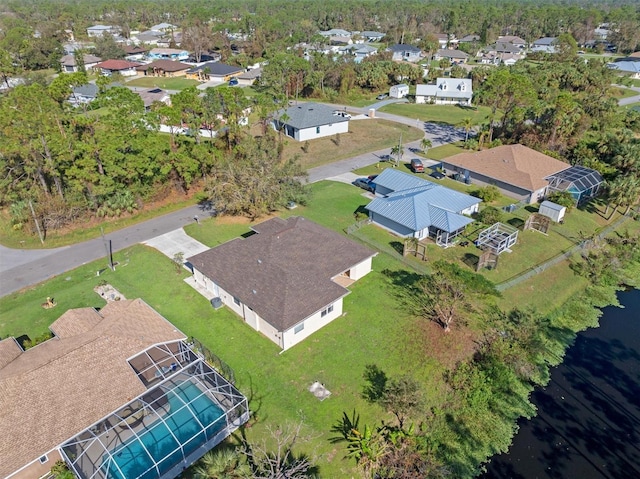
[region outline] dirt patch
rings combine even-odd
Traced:
[[[423,354],[438,361],[446,369],[453,369],[457,363],[472,356],[476,350],[477,345],[476,340],[476,336],[473,331],[463,326],[452,324],[450,332],[446,333],[442,327],[433,322],[422,319],[416,319],[414,323],[410,328],[410,334],[414,347]]]
[[[126,298],[118,291],[114,287],[109,284],[105,284],[103,285],[99,285],[94,288],[94,291],[102,297],[108,302],[126,300]]]

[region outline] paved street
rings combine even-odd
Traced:
[[[31,250],[12,249],[0,246],[0,297],[41,282],[54,276],[59,275],[84,264],[106,256],[105,243],[101,237],[90,241],[55,249]],[[178,229],[194,221],[196,214],[202,219],[211,213],[195,205],[178,211],[137,224],[133,226],[105,235],[105,239],[111,241],[113,251],[115,252],[135,244],[147,241]],[[355,169],[376,163],[385,155],[390,154],[390,148],[367,153],[309,170],[309,182],[314,182],[348,173]],[[442,124],[425,123],[399,116],[376,112],[374,116],[424,129],[426,137],[431,139],[434,147],[443,144],[464,139],[464,131]],[[419,141],[405,143],[405,158],[410,155],[412,149],[419,149]],[[349,108],[347,110],[361,114],[368,114],[369,108]],[[344,109],[344,105],[333,105],[337,108]],[[357,121],[369,121],[365,118]]]
[[[631,104],[640,102],[640,87],[636,87],[633,86],[629,87],[624,87],[633,90],[639,94],[631,97],[623,98],[617,101],[620,106],[630,105]]]

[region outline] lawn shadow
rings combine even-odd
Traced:
[[[507,223],[512,226],[520,230],[523,230],[525,223],[522,219],[515,217],[508,220]]]
[[[605,216],[606,209],[607,209],[606,205],[607,204],[603,205],[601,200],[596,199],[592,199],[578,205],[577,209],[591,214],[595,214],[609,221],[618,208],[611,207],[609,214]],[[602,208],[604,205],[604,211]]]
[[[357,221],[359,219],[363,219],[362,216],[368,217],[368,211],[365,206],[367,205],[359,205],[355,211],[354,210],[353,214]]]
[[[381,273],[385,276],[390,279],[392,284],[397,287],[404,288],[415,289],[417,288],[417,284],[422,277],[423,276],[418,273],[405,270],[396,270],[384,269]]]
[[[391,241],[389,244],[395,251],[401,255],[403,255],[404,251],[404,244],[398,241]]]
[[[462,262],[471,268],[475,271],[476,271],[478,263],[479,263],[479,256],[476,255],[472,253],[465,253]]]

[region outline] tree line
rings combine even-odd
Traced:
[[[33,70],[55,66],[63,53],[61,46],[71,30],[78,39],[86,38],[86,28],[96,23],[107,23],[118,27],[126,39],[134,30],[140,31],[160,22],[170,22],[183,31],[183,46],[197,52],[215,48],[230,57],[232,41],[226,37],[226,32],[247,34],[247,39],[233,41],[246,52],[248,58],[262,58],[302,42],[310,42],[319,31],[337,28],[359,31],[378,30],[386,34],[385,43],[416,43],[436,33],[450,33],[459,37],[469,34],[478,34],[484,42],[491,43],[501,34],[517,35],[530,42],[538,38],[569,33],[581,43],[593,39],[593,29],[603,22],[610,23],[612,41],[622,53],[637,50],[640,42],[640,8],[633,0],[577,0],[570,2],[547,0],[543,2],[504,0],[490,0],[421,2],[416,0],[402,0],[390,8],[385,4],[363,0],[344,2],[331,0],[327,2],[276,0],[265,3],[252,0],[230,0],[226,2],[199,2],[190,0],[136,1],[69,1],[49,2],[43,0],[5,1],[0,34],[0,48],[8,53],[9,63],[2,55],[0,63],[3,69],[19,68]]]
[[[164,197],[172,191],[185,195],[196,185],[203,190],[203,197],[213,201],[213,206],[219,213],[242,214],[255,218],[285,205],[290,201],[304,202],[306,193],[300,181],[304,174],[296,158],[282,158],[283,139],[268,124],[277,105],[261,94],[249,101],[239,89],[224,87],[208,90],[202,95],[193,87],[172,96],[171,106],[156,102],[147,112],[140,96],[123,87],[106,87],[102,81],[97,99],[88,107],[74,108],[67,102],[72,86],[86,84],[85,73],[61,74],[47,88],[38,83],[16,87],[0,99],[0,129],[3,133],[3,150],[0,156],[0,206],[9,207],[14,228],[33,228],[38,224],[46,230],[57,229],[92,216],[112,217],[141,208],[147,202]],[[251,125],[242,124],[251,107],[261,127],[261,135],[250,134]],[[196,133],[203,127],[210,130],[210,136],[177,134],[185,128]],[[160,124],[171,125],[170,133],[158,133]]]

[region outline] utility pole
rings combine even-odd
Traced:
[[[113,263],[112,252],[112,247],[111,240],[106,240],[104,236],[103,228],[101,226],[100,231],[101,229],[101,234],[104,244],[106,251],[109,266],[112,271],[116,271]]]

